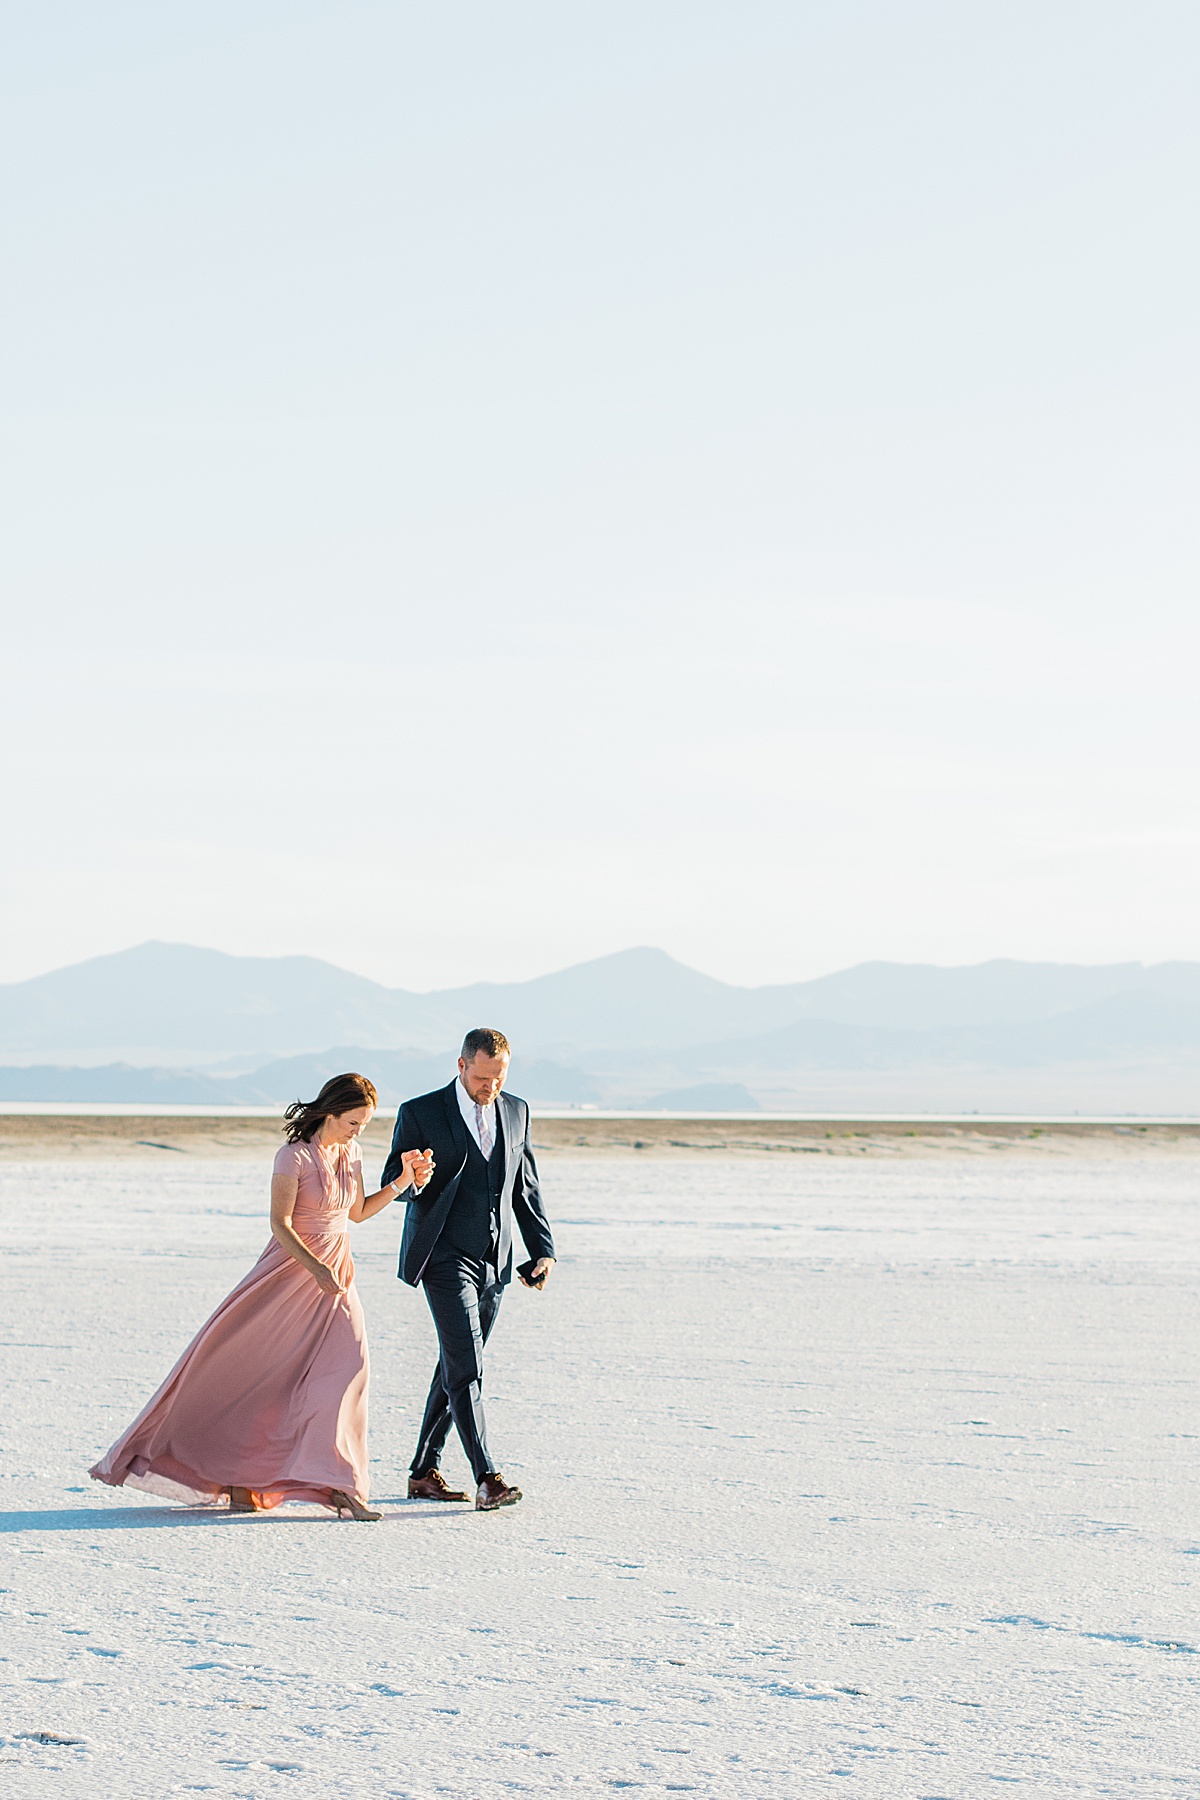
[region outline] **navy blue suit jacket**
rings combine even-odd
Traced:
[[[382,1176],[382,1186],[401,1173],[403,1151],[431,1149],[436,1164],[433,1178],[418,1196],[409,1188],[397,1198],[408,1202],[400,1254],[399,1276],[416,1287],[449,1215],[467,1160],[469,1136],[452,1082],[446,1087],[405,1102],[399,1108],[391,1148]],[[542,1205],[536,1167],[529,1135],[529,1108],[525,1101],[502,1091],[495,1102],[504,1155],[504,1169],[500,1201],[500,1236],[496,1263],[501,1284],[510,1282],[512,1271],[512,1221],[514,1213],[525,1245],[532,1259],[554,1256],[552,1235]]]

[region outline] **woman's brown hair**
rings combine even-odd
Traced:
[[[328,1079],[314,1100],[307,1102],[296,1100],[285,1111],[287,1141],[291,1143],[308,1142],[327,1117],[340,1115],[364,1106],[377,1107],[378,1099],[375,1087],[366,1077],[356,1073],[345,1073]]]

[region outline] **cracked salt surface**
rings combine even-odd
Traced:
[[[872,1800],[971,1800],[1002,1785],[1036,1796],[1194,1796],[1197,1700],[1194,1298],[1200,1239],[1191,1160],[995,1160],[778,1166],[754,1158],[649,1163],[546,1157],[546,1186],[564,1257],[546,1295],[509,1294],[491,1352],[489,1412],[503,1467],[527,1492],[523,1504],[497,1516],[403,1500],[405,1466],[434,1351],[424,1303],[393,1277],[398,1215],[354,1233],[373,1350],[372,1445],[380,1525],[356,1528],[305,1506],[258,1518],[153,1506],[82,1478],[264,1242],[266,1171],[245,1162],[5,1165],[0,1174],[5,1244],[0,1359],[6,1402],[0,1457],[0,1783],[27,1800],[169,1795],[426,1797],[699,1793],[734,1800],[836,1794]]]

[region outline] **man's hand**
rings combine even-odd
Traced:
[[[551,1257],[542,1257],[534,1265],[527,1276],[520,1277],[524,1285],[532,1288],[541,1289],[555,1264],[555,1259]]]
[[[422,1151],[405,1151],[402,1156],[402,1174],[397,1183],[402,1190],[410,1179],[417,1192],[424,1188],[430,1180],[435,1166],[430,1149]]]

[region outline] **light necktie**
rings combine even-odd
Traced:
[[[479,1103],[475,1103],[475,1111],[481,1151],[485,1161],[490,1160],[494,1142],[489,1123],[485,1120],[483,1108]]]

